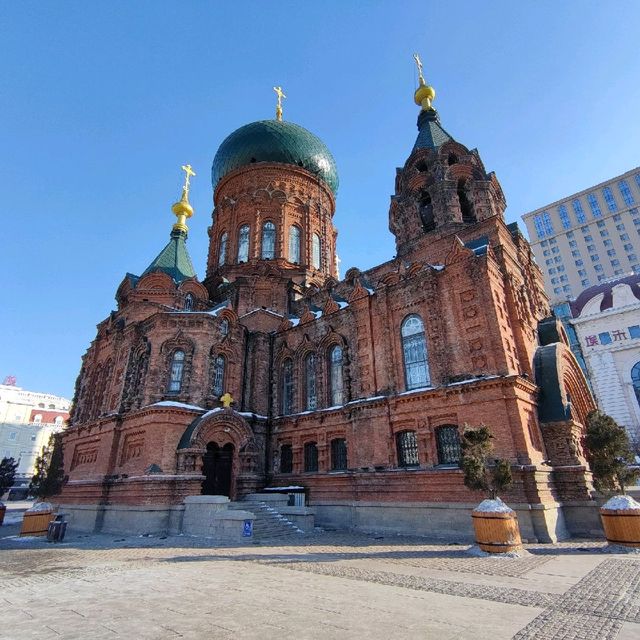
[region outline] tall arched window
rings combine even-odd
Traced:
[[[315,410],[317,407],[317,385],[316,362],[316,355],[312,353],[306,356],[305,361],[305,375],[306,391],[305,406],[307,410]]]
[[[403,467],[419,466],[418,448],[417,439],[415,431],[403,431],[396,434],[396,443],[398,466]]]
[[[238,236],[238,246],[237,259],[238,263],[247,262],[249,255],[249,235],[250,229],[249,225],[244,225],[239,229]]]
[[[286,359],[283,364],[282,369],[282,400],[281,407],[283,416],[293,412],[293,365],[291,359]]]
[[[229,331],[229,323],[228,319],[224,318],[223,318],[220,324],[220,332],[223,337],[228,335]]]
[[[41,423],[42,421],[42,415],[40,414],[36,414],[34,418],[34,423]]]
[[[227,251],[228,233],[224,231],[220,238],[219,248],[218,265],[221,266],[225,264]]]
[[[57,416],[54,421],[54,424],[60,426],[58,425],[62,425],[63,421],[63,417],[61,416]]]
[[[438,464],[447,465],[459,465],[461,456],[461,448],[458,427],[455,425],[444,425],[436,429],[436,439],[438,460]]]
[[[329,357],[330,406],[342,405],[344,402],[344,395],[343,390],[344,386],[343,377],[343,350],[341,346],[337,345],[330,350]]]
[[[262,259],[273,259],[275,255],[276,230],[275,225],[269,221],[263,225],[262,234],[262,244],[261,242],[262,250]]]
[[[463,179],[459,179],[457,186],[457,193],[463,222],[475,222],[476,218],[474,213],[473,206],[468,197],[467,192],[467,182]]]
[[[409,390],[429,386],[430,382],[424,326],[420,316],[415,314],[406,317],[401,326],[401,333],[406,389]]]
[[[304,472],[318,472],[318,453],[317,444],[314,442],[310,442],[304,444]]]
[[[172,359],[168,391],[174,393],[180,392],[182,385],[182,381],[184,370],[185,353],[179,349],[174,354]]]
[[[224,394],[225,363],[226,364],[224,356],[219,355],[214,359],[212,389],[213,395],[220,397]]]
[[[633,386],[638,403],[640,406],[640,361],[633,366],[631,373],[631,377]]]
[[[185,296],[184,309],[186,311],[192,311],[194,302],[194,298],[193,294],[189,293]]]
[[[300,250],[301,232],[299,227],[295,225],[291,225],[289,229],[289,261],[296,264],[300,264]]]
[[[314,233],[312,239],[312,266],[316,269],[320,269],[321,263],[321,240],[319,235]]]

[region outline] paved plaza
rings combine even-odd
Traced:
[[[0,596],[3,605],[0,638],[14,640],[191,639],[348,638],[385,639],[406,637],[448,639],[603,639],[640,640],[640,555],[611,553],[601,541],[526,546],[529,553],[521,558],[475,557],[465,545],[430,544],[418,539],[321,532],[293,541],[213,548],[206,539],[182,537],[126,537],[115,535],[92,536],[70,532],[63,544],[51,544],[42,539],[17,537],[18,523],[0,527]]]

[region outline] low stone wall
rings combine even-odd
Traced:
[[[466,543],[474,540],[471,511],[477,504],[445,503],[422,503],[354,502],[314,502],[316,524],[322,528],[345,529],[370,533],[399,534],[424,536],[435,540]],[[530,542],[555,542],[580,534],[569,527],[565,516],[566,509],[557,503],[549,505],[509,504],[517,513],[522,538]],[[598,517],[596,504],[582,506],[582,519],[588,519],[592,516]],[[576,526],[574,512],[570,511],[572,525]]]
[[[251,540],[252,535],[247,535],[246,523],[250,522],[249,529],[252,533],[254,514],[247,511],[228,511],[229,498],[221,496],[190,496],[180,505],[144,505],[140,506],[120,505],[79,505],[59,504],[58,513],[64,513],[71,530],[99,533],[110,533],[122,535],[141,535],[145,534],[164,535],[175,535],[180,534],[209,537],[219,544],[234,543]]]
[[[58,513],[64,513],[71,529],[96,533],[109,533],[133,535],[179,533],[182,525],[183,505],[156,505],[140,506],[118,505],[77,505],[59,504]]]

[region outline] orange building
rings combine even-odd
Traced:
[[[140,277],[127,274],[116,294],[118,308],[98,326],[98,334],[85,355],[77,384],[72,424],[65,434],[66,481],[60,500],[80,525],[98,529],[109,515],[126,509],[148,519],[150,529],[174,529],[182,499],[195,494],[221,494],[236,499],[270,486],[303,485],[319,525],[461,537],[470,532],[469,507],[479,499],[464,487],[459,466],[459,433],[464,424],[488,424],[495,435],[496,454],[511,460],[515,483],[504,498],[518,511],[524,538],[550,541],[599,527],[581,442],[585,416],[595,405],[560,324],[552,317],[530,246],[516,226],[504,223],[505,198],[495,175],[486,171],[477,151],[468,149],[444,130],[431,103],[434,91],[421,79],[415,98],[420,108],[417,140],[403,168],[397,171],[388,224],[396,239],[397,257],[368,271],[350,270],[338,281],[334,216],[338,179],[334,160],[326,146],[308,130],[279,118],[244,125],[222,142],[213,162],[214,203],[206,278],[198,282],[186,249],[189,180],[173,209],[178,218],[167,246]]]

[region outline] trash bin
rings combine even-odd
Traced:
[[[47,533],[47,542],[62,542],[66,533],[67,523],[64,519],[65,514],[57,514],[53,520],[49,522]]]

